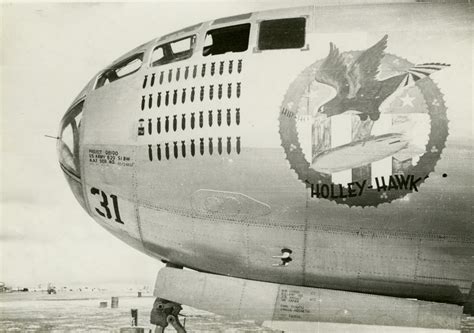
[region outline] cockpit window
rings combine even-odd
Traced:
[[[243,52],[248,49],[250,29],[250,23],[244,24],[231,26],[210,30],[206,33],[205,45],[203,51],[203,56],[223,54],[229,52]]]
[[[157,46],[153,51],[151,61],[151,66],[157,66],[167,64],[174,62],[179,61],[190,58],[193,54],[193,50],[196,40],[196,35],[191,36],[187,37],[181,39]]]
[[[101,74],[97,80],[96,89],[129,75],[139,70],[142,64],[143,60],[143,53],[140,53],[126,59],[114,65]]]
[[[82,112],[84,101],[81,101],[66,113],[61,123],[60,133],[58,143],[58,150],[59,160],[62,166],[77,177],[80,178],[79,157],[79,132],[81,124]]]
[[[261,50],[288,49],[297,48],[303,48],[305,44],[305,31],[306,19],[302,16],[297,18],[291,18],[271,20],[261,21],[260,26],[258,44],[258,48]]]

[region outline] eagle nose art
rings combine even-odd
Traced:
[[[59,133],[57,143],[57,152],[60,165],[69,184],[76,198],[85,209],[84,197],[83,199],[81,182],[80,161],[79,156],[81,139],[80,138],[81,120],[84,102],[83,100],[76,103],[70,107],[62,119],[60,123]]]

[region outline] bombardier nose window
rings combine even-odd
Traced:
[[[58,150],[59,160],[62,166],[68,171],[78,177],[80,177],[79,158],[79,132],[81,124],[82,110],[84,102],[83,100],[66,113],[61,123],[60,133],[58,143]]]

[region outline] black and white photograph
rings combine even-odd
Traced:
[[[0,1],[1,204],[0,208],[0,332],[232,333],[236,332],[357,333],[474,333],[474,7],[470,0],[274,0],[178,0],[137,1],[48,2]]]

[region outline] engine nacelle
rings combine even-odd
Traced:
[[[155,285],[154,296],[170,300],[235,319],[252,320],[259,322],[276,322],[280,321],[297,323],[306,322],[341,323],[352,324],[394,326],[415,328],[460,329],[462,307],[456,305],[423,301],[334,290],[287,285],[249,280],[166,267],[159,271]]]

